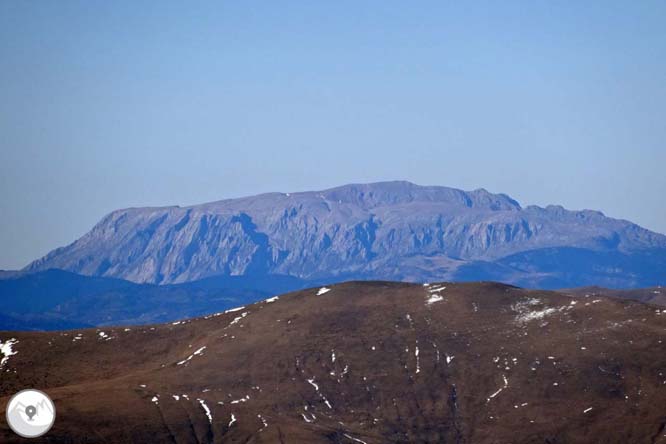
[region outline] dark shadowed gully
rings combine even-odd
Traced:
[[[299,291],[220,314],[164,325],[49,332],[1,332],[3,358],[0,382],[0,404],[4,407],[10,395],[26,386],[45,390],[55,401],[58,417],[52,431],[39,442],[49,443],[405,443],[666,443],[666,313],[651,305],[582,293],[574,297],[558,292],[532,291],[492,283],[423,285],[381,282],[351,282],[332,286]],[[0,442],[23,442],[1,422]]]

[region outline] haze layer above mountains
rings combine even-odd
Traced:
[[[337,281],[353,279],[378,279],[412,281],[443,280],[495,280],[523,286],[549,288],[600,285],[610,287],[636,287],[663,284],[666,267],[666,236],[652,232],[630,222],[610,218],[597,211],[570,211],[558,206],[524,208],[505,194],[493,194],[483,189],[467,192],[446,187],[420,186],[406,182],[385,182],[363,185],[349,185],[318,192],[274,193],[185,207],[132,208],[114,211],[103,219],[88,233],[70,245],[55,250],[27,267],[27,272],[55,268],[90,276],[114,277],[140,283],[167,284],[187,282],[218,275],[262,276],[277,274],[319,281]]]

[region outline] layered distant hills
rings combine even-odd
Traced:
[[[323,191],[296,193],[272,193],[187,207],[131,208],[112,212],[80,239],[30,264],[25,271],[41,271],[54,268],[88,276],[118,278],[134,282],[163,285],[188,282],[215,276],[267,277],[273,275],[291,276],[299,279],[331,282],[353,279],[376,279],[410,281],[449,280],[494,280],[527,287],[558,288],[594,285],[616,288],[633,288],[666,284],[666,236],[652,232],[628,221],[609,218],[596,211],[570,211],[558,206],[524,208],[505,194],[493,194],[481,189],[469,192],[445,187],[421,186],[406,182],[387,182],[361,185],[348,185]]]
[[[63,332],[0,332],[0,415],[10,396],[26,387],[39,387],[52,397],[58,410],[54,428],[39,442],[50,443],[285,443],[321,444],[448,443],[471,444],[599,443],[666,444],[666,312],[646,304],[591,295],[573,297],[557,292],[521,289],[493,283],[417,284],[377,282],[354,282],[296,292],[223,313],[173,323],[140,327],[111,327]],[[25,443],[0,421],[0,443]]]
[[[277,293],[304,288],[311,284],[293,277],[275,275],[265,278],[238,276],[221,276],[175,285],[138,284],[120,279],[83,276],[60,270],[54,269],[31,273],[14,273],[10,275],[0,275],[0,330],[53,330],[114,325],[132,325],[165,322],[221,311],[267,298]]]

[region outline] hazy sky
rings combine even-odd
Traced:
[[[592,208],[666,233],[666,1],[556,1],[492,2],[399,1],[243,1],[229,2],[13,1],[0,1],[0,268],[14,269],[82,235],[108,211],[128,206],[190,204],[262,192],[318,189],[346,183],[404,179],[418,183],[507,193],[524,205],[558,203],[572,209]]]

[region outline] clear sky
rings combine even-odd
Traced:
[[[487,2],[405,1],[269,1],[263,2],[25,1],[0,1],[0,268],[14,269],[80,236],[109,211],[128,206],[190,204],[263,192],[318,189],[347,183],[402,179],[418,183],[507,193],[524,205],[558,203],[572,209],[592,208],[666,233],[666,1],[491,1]]]

